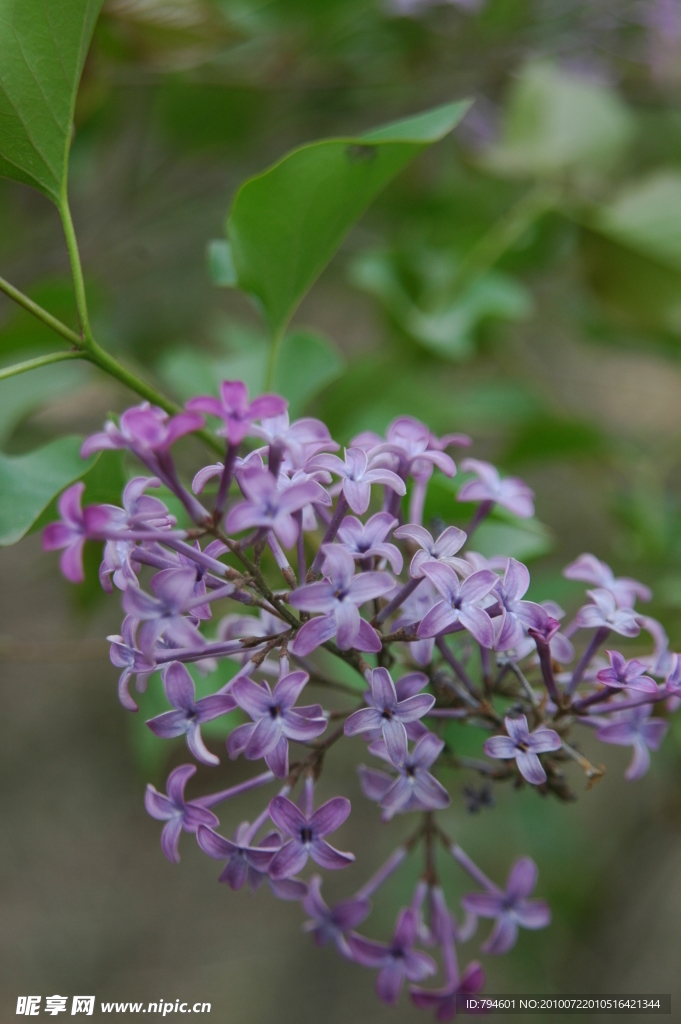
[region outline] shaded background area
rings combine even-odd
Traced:
[[[681,431],[681,8],[674,2],[374,3],[367,0],[202,3],[196,0],[113,0],[105,6],[81,89],[72,158],[72,201],[99,338],[180,397],[220,376],[244,376],[257,388],[262,370],[262,327],[245,299],[211,283],[206,244],[219,235],[237,183],[305,140],[360,130],[449,99],[472,95],[477,101],[462,127],[403,173],[364,218],[302,306],[294,323],[325,337],[336,353],[333,369],[311,382],[304,410],[325,418],[339,441],[409,411],[439,430],[465,430],[475,437],[474,453],[526,478],[536,490],[540,533],[516,536],[516,554],[530,562],[535,598],[555,597],[573,611],[581,591],[559,576],[566,561],[586,549],[655,588],[652,609],[679,647],[681,597],[680,435]],[[417,1020],[407,999],[393,1012],[373,999],[373,976],[309,945],[297,907],[216,885],[217,868],[184,836],[181,866],[166,864],[141,800],[147,779],[160,783],[168,768],[118,704],[104,636],[119,629],[119,605],[98,592],[95,551],[84,587],[68,588],[34,536],[0,553],[1,804],[0,1013],[10,1019],[18,993],[97,993],[98,998],[208,1000],[221,1021]],[[502,879],[514,857],[528,852],[540,866],[539,894],[551,900],[555,920],[549,932],[524,933],[512,955],[485,959],[489,991],[681,991],[677,978],[681,931],[681,730],[675,725],[646,779],[629,786],[621,778],[628,752],[607,747],[607,775],[591,792],[571,774],[578,802],[565,805],[498,787],[496,807],[470,816],[462,796],[463,773],[446,779],[454,798],[446,827],[495,879]],[[7,452],[24,451],[56,435],[93,430],[130,397],[92,371],[66,363],[31,381],[21,377],[0,383],[0,445]],[[69,323],[75,320],[56,214],[40,196],[2,181],[0,189],[0,270]],[[321,789],[351,795],[354,813],[338,837],[340,847],[367,850],[359,864],[326,883],[338,896],[353,891],[386,856],[404,829],[399,820],[384,828],[339,753],[330,762]],[[0,360],[48,351],[50,338],[3,299]],[[371,927],[386,933],[419,868],[407,866],[378,900]],[[444,862],[444,881],[454,901],[470,886]],[[250,812],[249,798],[225,811],[225,828]],[[226,763],[219,777],[237,781],[243,765]],[[480,933],[461,952],[476,957]]]

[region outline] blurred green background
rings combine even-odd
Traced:
[[[98,339],[181,400],[226,375],[261,384],[266,339],[257,313],[240,294],[217,286],[208,243],[219,238],[237,185],[303,141],[349,134],[452,100],[472,96],[476,103],[455,133],[423,154],[384,192],[352,233],[294,317],[302,388],[294,394],[294,412],[320,415],[340,442],[403,413],[417,415],[437,431],[467,431],[476,441],[472,452],[526,478],[536,491],[539,528],[517,539],[517,555],[530,560],[534,595],[577,608],[581,589],[559,575],[567,560],[586,550],[654,587],[652,610],[678,647],[681,636],[681,8],[677,0],[464,0],[439,4],[415,0],[107,0],[80,89],[71,159],[71,198]],[[297,907],[218,888],[216,867],[185,838],[180,868],[165,863],[141,800],[146,779],[165,774],[118,704],[103,635],[118,630],[118,602],[97,592],[95,552],[85,585],[70,589],[34,536],[0,553],[2,888],[0,926],[1,1011],[9,1020],[18,994],[96,992],[99,998],[209,1000],[218,1020],[239,1024],[279,1019],[285,1022],[414,1020],[419,1014],[405,998],[394,1012],[374,1001],[371,974],[310,947]],[[446,827],[495,879],[502,880],[514,856],[528,852],[540,865],[539,891],[555,908],[550,931],[523,935],[512,955],[485,961],[489,991],[670,992],[681,1000],[681,727],[674,726],[648,777],[630,786],[620,778],[629,752],[606,748],[608,773],[589,793],[575,774],[578,803],[564,805],[500,788],[496,808],[469,815],[461,792],[464,774],[447,779],[454,797]],[[61,434],[94,430],[132,397],[90,368],[64,363],[0,383],[0,448],[15,454]],[[0,272],[68,323],[76,323],[58,216],[43,197],[3,180],[0,184]],[[354,811],[340,844],[354,850],[376,835],[360,864],[324,886],[346,895],[387,855],[405,823],[381,827],[342,757],[335,759],[321,788],[350,793]],[[47,331],[1,298],[0,363],[53,349]],[[389,886],[372,919],[385,933],[418,868],[415,862]],[[470,887],[460,874],[442,866],[453,902]],[[225,811],[226,824],[248,814],[246,802]],[[226,764],[220,778],[236,778],[243,766]],[[461,953],[473,959],[484,929]]]

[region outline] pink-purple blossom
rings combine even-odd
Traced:
[[[460,463],[462,470],[476,474],[477,479],[467,480],[459,490],[457,496],[459,501],[481,501],[499,505],[521,518],[531,518],[534,514],[534,492],[520,478],[510,477],[502,479],[497,469],[489,463],[477,459],[467,458]]]
[[[482,947],[483,952],[493,954],[504,954],[516,944],[519,927],[535,930],[547,927],[551,920],[550,907],[542,900],[529,898],[536,888],[538,873],[536,865],[529,857],[522,857],[514,864],[509,874],[505,890],[493,886],[486,892],[468,894],[461,899],[464,909],[480,917],[495,919],[495,925],[489,937]]]
[[[417,936],[417,915],[413,909],[407,908],[400,912],[390,944],[383,943],[368,939],[355,933],[350,933],[347,940],[354,960],[363,966],[379,970],[376,982],[376,990],[380,999],[390,1005],[397,1003],[406,979],[412,982],[422,981],[429,976],[436,973],[436,964],[428,954],[414,949]]]
[[[458,624],[468,630],[483,647],[492,648],[495,642],[494,627],[491,618],[481,605],[498,583],[498,577],[490,570],[481,570],[470,575],[461,583],[455,571],[449,565],[425,561],[420,568],[443,598],[423,618],[418,628],[419,638],[433,637]]]
[[[558,750],[562,745],[560,737],[554,730],[541,726],[530,732],[526,716],[521,715],[517,718],[505,717],[507,736],[493,736],[484,742],[484,751],[489,757],[509,760],[515,759],[520,772],[527,781],[534,785],[540,785],[546,781],[546,773],[537,754]]]
[[[195,758],[205,764],[219,764],[219,758],[206,748],[201,735],[200,726],[234,710],[237,706],[236,700],[228,693],[216,693],[197,700],[194,682],[185,666],[178,662],[172,662],[163,669],[162,676],[166,696],[174,710],[163,713],[147,722],[148,727],[160,738],[172,738],[186,735],[188,748]]]
[[[435,702],[435,698],[425,694],[416,694],[400,701],[398,699],[395,686],[389,673],[385,668],[379,667],[371,672],[370,689],[371,706],[356,711],[346,720],[344,728],[345,735],[350,736],[380,730],[392,762],[397,766],[404,764],[408,749],[406,724],[419,720],[430,710]]]
[[[198,396],[187,401],[187,409],[193,412],[206,413],[222,420],[223,425],[217,432],[226,437],[230,444],[237,445],[250,433],[253,422],[260,419],[281,415],[286,411],[287,403],[282,397],[272,394],[261,395],[249,402],[247,387],[241,381],[224,381],[220,387],[220,399],[210,396]]]
[[[329,870],[338,870],[346,867],[355,860],[354,854],[337,850],[326,841],[325,837],[338,829],[349,816],[351,808],[350,801],[343,797],[334,797],[322,805],[310,815],[305,815],[294,803],[284,796],[277,796],[270,803],[270,815],[274,823],[286,835],[291,837],[276,854],[269,868],[269,873],[273,879],[287,878],[300,873],[310,856],[318,865]]]

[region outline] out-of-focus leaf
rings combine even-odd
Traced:
[[[655,173],[643,181],[627,187],[608,207],[603,207],[591,225],[611,238],[643,254],[677,270],[681,270],[681,174],[671,171]]]
[[[484,165],[496,173],[513,176],[554,176],[566,171],[591,172],[607,169],[620,155],[632,136],[633,128],[632,118],[627,108],[609,87],[574,73],[567,72],[546,61],[537,61],[525,66],[512,88],[506,109],[501,142],[486,152]]]
[[[12,354],[21,352],[23,360],[33,354],[41,354],[43,349],[54,350],[56,336],[54,331],[27,311],[11,303],[9,307],[11,313],[0,331],[0,358],[4,360]],[[52,279],[42,281],[27,290],[30,298],[68,326],[77,330],[78,324],[73,292],[73,286],[70,280]],[[96,294],[92,295],[88,288],[88,304],[91,308],[99,302]]]
[[[10,545],[21,539],[28,531],[53,498],[67,486],[82,477],[93,464],[94,459],[84,460],[80,458],[81,437],[69,436],[53,441],[41,448],[24,455],[10,456],[0,453],[0,546]]]
[[[544,415],[530,420],[520,425],[510,443],[509,447],[504,456],[504,464],[511,465],[536,460],[552,460],[597,457],[605,452],[605,440],[598,428],[591,424],[573,420],[561,419]]]
[[[227,240],[221,239],[209,241],[207,252],[209,273],[212,281],[217,287],[236,287],[239,283],[234,265],[231,246]]]
[[[0,381],[0,446],[5,442],[19,423],[27,416],[44,404],[79,388],[87,378],[87,369],[82,365],[72,362],[68,363],[64,362],[46,366]]]
[[[126,453],[122,450],[103,450],[93,463],[90,459],[91,468],[87,468],[88,463],[80,462],[84,469],[81,478],[86,486],[83,505],[99,503],[111,504],[120,506],[122,491],[127,481],[125,466]],[[33,523],[28,533],[35,533],[47,524],[59,518],[57,508],[58,492]],[[158,491],[153,492],[158,495]]]
[[[466,101],[447,105],[352,138],[321,141],[296,149],[268,170],[244,183],[237,193],[227,222],[227,235],[230,240],[240,288],[255,297],[261,305],[273,332],[282,331],[301,299],[330,260],[348,232],[378,194],[413,157],[452,130],[470,105]]]
[[[64,197],[75,100],[81,73],[102,0],[59,0],[53,3],[42,0],[0,0],[0,174],[38,189],[58,204]]]
[[[231,326],[223,335],[223,341],[230,349],[229,355],[215,356],[184,347],[169,353],[161,361],[159,371],[168,384],[183,401],[198,393],[216,393],[221,381],[231,379],[244,380],[252,396],[263,392],[268,355],[268,344],[266,338],[257,332]],[[280,351],[273,389],[288,399],[291,417],[300,415],[312,399],[327,385],[343,372],[345,361],[338,349],[326,338],[310,330],[300,330],[285,336]]]
[[[487,319],[514,321],[528,317],[534,308],[531,296],[521,284],[509,276],[495,271],[490,271],[471,284],[461,295],[457,295],[455,264],[449,259],[445,280],[440,276],[440,287],[433,293],[433,261],[428,259],[422,268],[424,281],[419,303],[413,301],[404,285],[395,262],[388,254],[368,253],[355,260],[351,269],[351,280],[358,287],[376,296],[399,326],[418,343],[442,357],[454,360],[463,360],[473,355],[475,331]]]
[[[159,116],[163,131],[178,146],[185,150],[198,151],[220,150],[240,145],[259,129],[262,112],[266,104],[266,92],[246,87],[230,87],[223,84],[210,84],[189,80],[185,77],[174,76],[162,85],[159,97]]]
[[[480,525],[472,539],[471,546],[486,557],[497,555],[511,556],[525,562],[545,555],[551,551],[553,544],[551,532],[547,527],[536,519],[527,520],[509,516],[509,521],[502,521],[496,518],[489,518]]]

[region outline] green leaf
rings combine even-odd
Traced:
[[[475,533],[470,546],[486,557],[498,555],[511,556],[521,561],[528,561],[545,555],[551,551],[553,544],[551,532],[544,524],[535,519],[519,519],[515,517],[508,517],[511,521],[505,522],[492,517],[482,523]]]
[[[525,65],[512,89],[506,109],[502,140],[487,153],[484,163],[491,171],[510,176],[525,176],[552,177],[567,171],[603,171],[617,159],[632,136],[633,128],[632,116],[616,94],[606,86],[560,69],[545,60]]]
[[[529,317],[534,309],[531,296],[521,284],[509,276],[495,271],[485,273],[457,296],[455,262],[443,254],[428,253],[413,261],[422,265],[407,268],[413,281],[415,271],[419,279],[418,301],[414,301],[405,286],[396,263],[389,254],[367,253],[359,257],[351,267],[351,280],[358,287],[376,296],[401,329],[422,346],[444,358],[461,361],[474,354],[476,331],[483,322],[490,319],[515,321]],[[442,278],[442,270],[446,276],[440,288],[433,289],[433,282]],[[433,259],[441,254],[440,267],[433,267]],[[443,259],[449,265],[442,267]]]
[[[84,461],[80,457],[81,437],[67,436],[53,441],[41,448],[24,455],[10,456],[0,453],[0,546],[8,546],[20,540],[28,531],[53,498],[67,486],[83,476],[94,463],[94,459]]]
[[[681,174],[671,171],[657,172],[644,180],[624,189],[613,203],[601,210],[592,225],[597,230],[618,242],[676,270],[681,270]]]
[[[316,142],[294,150],[268,170],[244,183],[237,193],[226,225],[240,288],[255,297],[263,309],[273,333],[279,333],[288,322],[298,304],[329,261],[349,231],[377,195],[404,166],[428,145],[444,137],[460,120],[470,104],[463,100],[381,128],[356,138],[334,139]]]
[[[76,95],[83,66],[102,0],[0,0],[0,174],[38,189],[59,205],[65,194],[68,160]]]
[[[188,348],[177,349],[164,356],[159,367],[160,374],[182,401],[198,393],[215,394],[222,380],[244,380],[252,396],[262,393],[266,374],[268,347],[267,339],[261,333],[230,324],[223,334],[222,341],[230,350],[226,356],[215,356]],[[288,399],[290,415],[295,418],[304,411],[312,399],[328,384],[341,375],[345,366],[344,358],[338,349],[326,338],[310,330],[300,330],[285,336],[282,343],[273,389]]]
[[[216,239],[209,242],[207,247],[208,267],[212,282],[219,287],[238,287],[238,281],[233,259],[231,245],[227,240]]]
[[[85,383],[88,376],[86,368],[79,364],[66,362],[59,364],[49,365],[0,381],[0,445],[3,444],[22,420],[41,406],[74,391]]]

